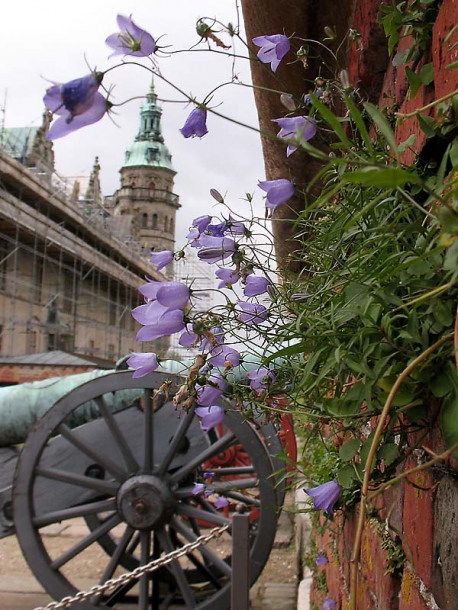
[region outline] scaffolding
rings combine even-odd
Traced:
[[[17,142],[11,137],[2,137],[2,142],[8,142],[7,151],[0,149],[0,355],[15,356],[58,349],[114,362],[132,350],[153,349],[162,355],[168,348],[168,340],[141,346],[135,342],[137,326],[130,314],[131,309],[140,303],[138,289],[147,275],[160,281],[166,279],[153,271],[147,261],[148,254],[131,237],[123,218],[119,221],[102,205],[76,201],[74,184],[62,178],[48,165],[33,161],[29,139],[26,146],[17,132]]]

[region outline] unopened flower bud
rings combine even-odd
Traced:
[[[224,199],[222,195],[217,190],[212,188],[211,190],[210,188],[210,195],[219,203],[224,203]]]
[[[337,36],[335,31],[330,27],[329,26],[325,26],[324,28],[324,32],[328,40],[334,40],[336,37]]]
[[[280,100],[284,107],[291,111],[294,111],[296,107],[293,97],[291,94],[282,93],[280,96]]]
[[[342,85],[345,90],[349,89],[351,87],[350,82],[348,70],[344,69],[340,71],[339,76]]]

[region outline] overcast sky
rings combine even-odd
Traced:
[[[136,23],[151,33],[161,46],[170,45],[170,50],[186,49],[196,43],[195,22],[202,16],[216,17],[225,23],[236,23],[235,0],[79,0],[75,2],[48,0],[18,0],[2,4],[1,14],[2,22],[0,77],[0,107],[4,108],[4,123],[6,127],[40,125],[43,110],[42,97],[48,85],[45,79],[58,82],[66,82],[89,73],[86,60],[90,67],[103,70],[116,64],[115,58],[107,60],[110,51],[104,42],[107,36],[117,30],[116,14],[131,15]],[[185,232],[193,217],[210,212],[215,203],[208,193],[212,187],[227,195],[227,202],[235,209],[248,212],[248,204],[242,201],[246,192],[256,193],[256,211],[263,216],[262,194],[256,186],[258,180],[264,178],[264,173],[259,134],[209,114],[207,125],[209,133],[201,139],[185,139],[179,131],[192,107],[181,104],[164,103],[162,124],[165,140],[172,154],[176,171],[175,192],[180,195],[182,205],[177,223],[177,246],[182,245]],[[55,142],[56,170],[65,177],[89,173],[97,154],[102,168],[101,178],[103,194],[109,195],[119,187],[119,170],[124,160],[124,153],[133,141],[138,130],[140,100],[134,100],[116,110],[115,125],[107,116],[98,124],[86,127]],[[158,58],[162,74],[200,101],[217,85],[231,79],[232,59],[212,53],[178,53],[170,58]],[[252,91],[248,88],[231,85],[216,92],[212,103],[220,113],[257,127]],[[134,66],[124,66],[105,75],[104,86],[114,85],[112,100],[118,103],[131,97],[146,94],[151,80],[148,71]],[[182,98],[161,81],[157,81],[156,88],[159,97],[178,100]],[[248,61],[238,60],[236,70],[242,82],[249,82]],[[235,49],[241,54],[247,54],[239,43]],[[227,35],[220,35],[228,45],[232,42]]]

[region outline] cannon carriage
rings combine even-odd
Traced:
[[[55,400],[40,405],[38,421],[25,439],[24,428],[32,427],[34,416],[25,408],[27,424],[7,427],[4,420],[17,421],[11,404],[7,404],[0,434],[0,517],[0,536],[16,534],[26,560],[37,579],[54,599],[58,600],[75,594],[80,588],[73,575],[73,566],[96,554],[98,558],[92,585],[99,585],[195,541],[215,527],[229,526],[219,541],[211,540],[186,555],[154,571],[86,599],[72,607],[86,610],[101,607],[149,609],[179,606],[201,610],[221,610],[229,607],[232,573],[231,520],[236,506],[243,506],[250,513],[250,578],[253,583],[263,569],[273,545],[278,515],[283,502],[285,482],[285,463],[279,457],[284,451],[278,431],[272,423],[262,421],[248,422],[229,400],[221,399],[220,404],[226,411],[224,422],[207,431],[203,430],[192,406],[188,411],[175,410],[171,399],[184,379],[175,373],[154,373],[141,379],[133,379],[132,372],[98,372],[62,380],[60,389],[54,385]],[[65,551],[50,548],[44,535],[48,528],[74,518],[82,519],[88,530],[78,542],[70,541]],[[0,417],[3,402],[0,389]]]

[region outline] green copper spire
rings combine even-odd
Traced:
[[[146,97],[146,103],[140,107],[140,128],[133,144],[126,153],[123,168],[138,166],[150,166],[164,168],[175,171],[172,165],[172,157],[167,147],[164,143],[164,139],[161,130],[161,124],[162,108],[158,105],[153,80],[150,89]]]

